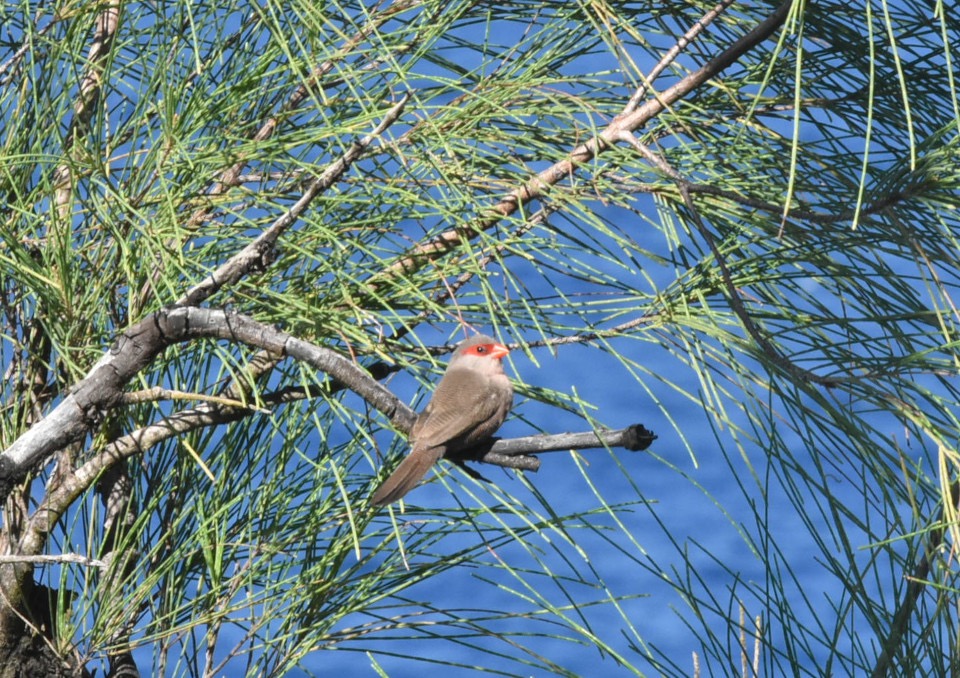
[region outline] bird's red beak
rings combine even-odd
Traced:
[[[491,350],[490,357],[497,359],[501,359],[510,353],[510,350],[505,346],[498,343],[489,345]]]

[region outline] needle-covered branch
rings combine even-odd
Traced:
[[[573,175],[577,169],[624,140],[624,136],[638,131],[656,116],[686,97],[734,63],[746,53],[773,35],[784,24],[794,0],[784,0],[767,18],[707,63],[639,106],[632,98],[620,114],[599,134],[572,149],[566,157],[540,172],[483,212],[476,219],[443,232],[428,241],[416,245],[367,283],[369,287],[376,289],[401,273],[410,273],[419,269],[450,251],[461,243],[495,227],[505,218],[514,214],[531,202],[540,198],[553,186]],[[646,91],[646,84],[640,90]]]
[[[413,421],[413,413],[391,393],[356,364],[332,350],[296,339],[284,332],[241,315],[220,310],[190,307],[177,307],[156,312],[127,330],[53,411],[25,433],[0,455],[0,498],[5,498],[12,484],[20,481],[31,470],[42,463],[53,453],[71,443],[83,439],[104,417],[107,412],[122,404],[124,391],[133,378],[171,345],[195,339],[210,338],[237,342],[301,360],[322,371],[351,389],[384,414],[401,430],[408,430]]]

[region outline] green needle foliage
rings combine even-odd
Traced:
[[[85,433],[19,481],[4,504],[0,553],[24,558],[0,563],[0,677],[56,657],[56,671],[107,671],[135,661],[143,675],[407,674],[421,668],[501,675],[956,675],[960,662],[957,634],[958,451],[960,116],[955,78],[960,22],[944,3],[765,3],[556,2],[225,0],[215,3],[5,3],[0,18],[0,440],[5,451],[63,403],[126,329],[175,304],[229,309],[356,361],[412,407],[422,407],[442,368],[441,347],[477,328],[516,344],[509,366],[518,394],[510,431],[521,435],[647,423],[660,437],[646,455],[610,450],[544,455],[541,475],[480,467],[489,484],[444,463],[401,507],[373,511],[367,498],[407,441],[372,404],[308,365],[237,341],[194,339],[170,346],[122,386],[125,398],[85,415]],[[48,527],[40,519],[64,487],[75,489]],[[78,471],[121,448],[86,481]]]

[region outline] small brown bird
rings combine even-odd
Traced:
[[[477,335],[462,342],[455,350],[445,373],[427,406],[418,417],[410,432],[411,452],[373,495],[370,503],[380,506],[395,502],[416,486],[434,463],[447,453],[469,449],[492,436],[504,421],[512,405],[513,395],[511,384],[504,372],[501,360],[510,350],[486,335]]]

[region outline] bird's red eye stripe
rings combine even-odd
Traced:
[[[466,352],[477,356],[488,356],[496,358],[501,358],[509,353],[509,349],[500,344],[480,344],[469,348]]]

